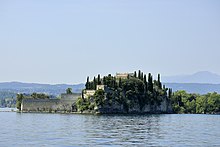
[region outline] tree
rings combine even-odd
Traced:
[[[120,77],[119,79],[119,83],[118,87],[121,88],[122,86],[122,81]]]
[[[21,111],[21,104],[24,97],[24,95],[22,94],[17,94],[17,98],[15,99],[17,99],[16,104],[17,109],[20,111]]]
[[[94,76],[93,83],[93,90],[96,90],[97,82],[95,77]]]
[[[158,82],[157,80],[158,84],[158,86],[161,90],[162,88],[162,84],[160,78],[160,74],[158,74]]]
[[[97,106],[101,106],[100,105],[102,106],[104,104],[105,92],[101,89],[98,90],[97,89],[94,95],[94,99]]]
[[[137,75],[136,70],[134,73],[134,76],[136,79]]]
[[[141,79],[141,71],[139,69],[138,74],[138,78]]]
[[[141,76],[140,78],[143,82],[144,76],[143,71],[142,73],[141,71]]]
[[[168,98],[171,98],[172,94],[172,89],[170,87],[168,90]],[[164,84],[164,88],[165,90],[165,86]]]
[[[206,114],[208,105],[207,103],[208,99],[207,101],[208,98],[207,97],[203,95],[204,96],[198,96],[196,99],[196,113],[202,114]]]
[[[67,94],[72,94],[72,88],[67,88],[66,91]]]
[[[100,74],[98,74],[98,82],[97,80],[99,86],[100,84],[101,86],[101,81]]]
[[[144,79],[143,80],[146,86],[147,81],[146,74],[144,74]]]
[[[151,73],[149,73],[148,76],[148,90],[151,92],[153,92],[153,79]]]
[[[34,98],[38,98],[37,92],[36,94],[35,92],[31,94],[31,97]]]
[[[106,77],[104,75],[103,80],[103,85],[107,85],[106,82]]]
[[[89,80],[89,76],[87,77],[87,81],[85,85],[85,86],[87,90],[90,89],[89,85],[90,87]]]

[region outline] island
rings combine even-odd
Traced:
[[[220,110],[220,96],[217,92],[209,93],[204,95],[189,93],[183,90],[172,92],[172,89],[167,87],[161,83],[160,74],[158,74],[156,79],[153,79],[152,73],[144,74],[141,70],[130,73],[116,73],[114,76],[110,74],[102,77],[98,73],[97,77],[93,77],[92,80],[88,77],[84,88],[81,93],[73,93],[71,88],[66,89],[66,93],[62,93],[60,97],[54,98],[42,93],[24,94],[17,94],[17,107],[20,112],[38,112],[61,113],[79,113],[86,114],[84,113],[95,114],[166,114],[175,113],[180,114],[184,113],[213,114],[219,114]]]
[[[157,80],[153,80],[153,76],[149,72],[148,76],[139,70],[138,72],[130,73],[116,73],[115,77],[110,74],[106,76],[101,77],[99,74],[90,81],[88,76],[86,81],[85,87],[80,94],[76,93],[72,93],[71,89],[69,87],[66,91],[66,93],[62,94],[60,98],[49,98],[47,95],[34,93],[30,95],[21,94],[17,94],[17,107],[20,112],[50,112],[73,113],[86,113],[103,114],[124,113],[128,114],[133,113],[173,113],[171,104],[171,100],[172,90],[167,88],[161,83],[160,78],[160,74],[158,74]]]

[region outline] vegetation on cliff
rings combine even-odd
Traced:
[[[159,73],[157,80],[153,80],[152,76],[149,72],[148,76],[139,70],[139,71],[132,74],[128,74],[127,78],[119,78],[116,76],[109,75],[102,78],[98,74],[98,77],[94,77],[92,81],[89,80],[89,76],[87,79],[86,86],[85,84],[86,90],[96,90],[95,94],[87,98],[79,98],[76,104],[79,111],[89,110],[93,110],[99,108],[103,108],[107,106],[118,105],[122,105],[125,112],[127,112],[132,109],[137,105],[141,112],[143,108],[146,105],[156,106],[160,105],[164,98],[169,101],[172,94],[172,90],[167,88],[161,83]],[[103,90],[101,89],[97,90],[96,89],[97,85],[105,85],[107,90]]]
[[[220,94],[215,93],[217,92],[212,93],[204,94],[206,95],[192,94],[188,93],[185,91],[181,90],[181,91],[174,92],[171,98],[171,99],[173,110],[176,113],[194,113],[203,114],[210,113],[208,114],[216,113],[220,113]]]

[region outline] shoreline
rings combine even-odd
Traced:
[[[12,111],[10,112],[23,113],[31,113],[46,114],[70,114],[68,115],[74,114],[89,115],[119,115],[123,116],[130,115],[156,115],[171,114],[186,115],[190,114],[195,115],[220,115],[220,112],[216,113],[208,113],[204,114],[196,113],[108,113],[92,112],[57,112],[41,111],[22,111],[24,112],[18,111]]]

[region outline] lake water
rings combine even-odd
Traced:
[[[91,115],[65,114],[49,114],[27,113],[5,112],[0,112],[0,146],[3,147],[20,146],[18,147],[27,146],[27,147],[34,146],[38,147],[43,146],[47,147],[50,146],[68,147],[75,146],[148,146],[205,146],[220,146],[220,115],[187,115],[189,114],[181,115],[172,114],[164,115],[129,115],[125,116],[115,115],[105,115],[101,116]]]

